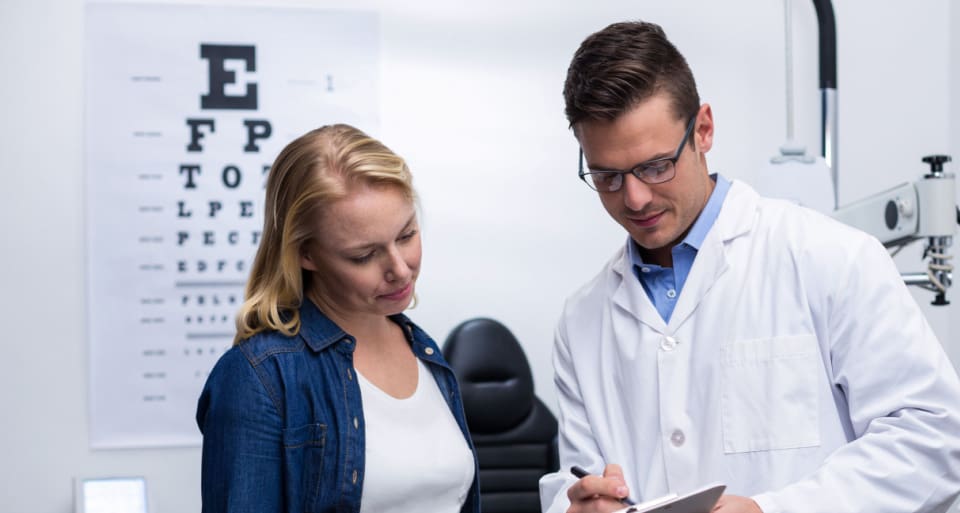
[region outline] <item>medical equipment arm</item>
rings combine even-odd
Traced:
[[[923,258],[927,261],[927,271],[901,274],[907,285],[916,285],[938,293],[932,305],[947,305],[946,290],[952,283],[952,255],[948,253],[958,220],[955,192],[954,174],[943,172],[943,164],[952,160],[946,155],[933,155],[922,158],[924,162],[930,165],[930,172],[917,182],[903,184],[836,210],[832,215],[836,219],[871,234],[888,248],[900,247],[918,240],[927,240]]]

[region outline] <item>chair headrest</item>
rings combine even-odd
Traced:
[[[527,359],[517,339],[504,325],[492,319],[476,318],[464,322],[454,328],[444,343],[443,353],[459,379],[466,417],[471,431],[481,433],[494,433],[509,429],[520,423],[533,410],[534,396],[532,374]]]

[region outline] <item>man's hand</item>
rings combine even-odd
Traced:
[[[627,507],[618,500],[628,496],[629,492],[624,479],[621,467],[615,464],[611,464],[606,466],[602,477],[593,475],[583,477],[568,489],[567,494],[570,501],[570,507],[566,513],[607,513]]]
[[[711,513],[763,513],[755,501],[748,497],[729,495],[722,495],[713,509]]]

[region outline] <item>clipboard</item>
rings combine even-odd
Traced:
[[[625,507],[613,513],[710,513],[725,489],[725,485],[713,484],[680,496],[675,494],[662,497],[643,502],[636,505]]]

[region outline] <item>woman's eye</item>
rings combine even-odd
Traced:
[[[350,260],[354,263],[358,264],[362,264],[367,262],[371,260],[373,256],[373,252],[357,257],[350,257]]]
[[[412,238],[417,234],[417,230],[413,230],[409,232],[408,233],[402,234],[399,240],[404,241],[408,240]]]

